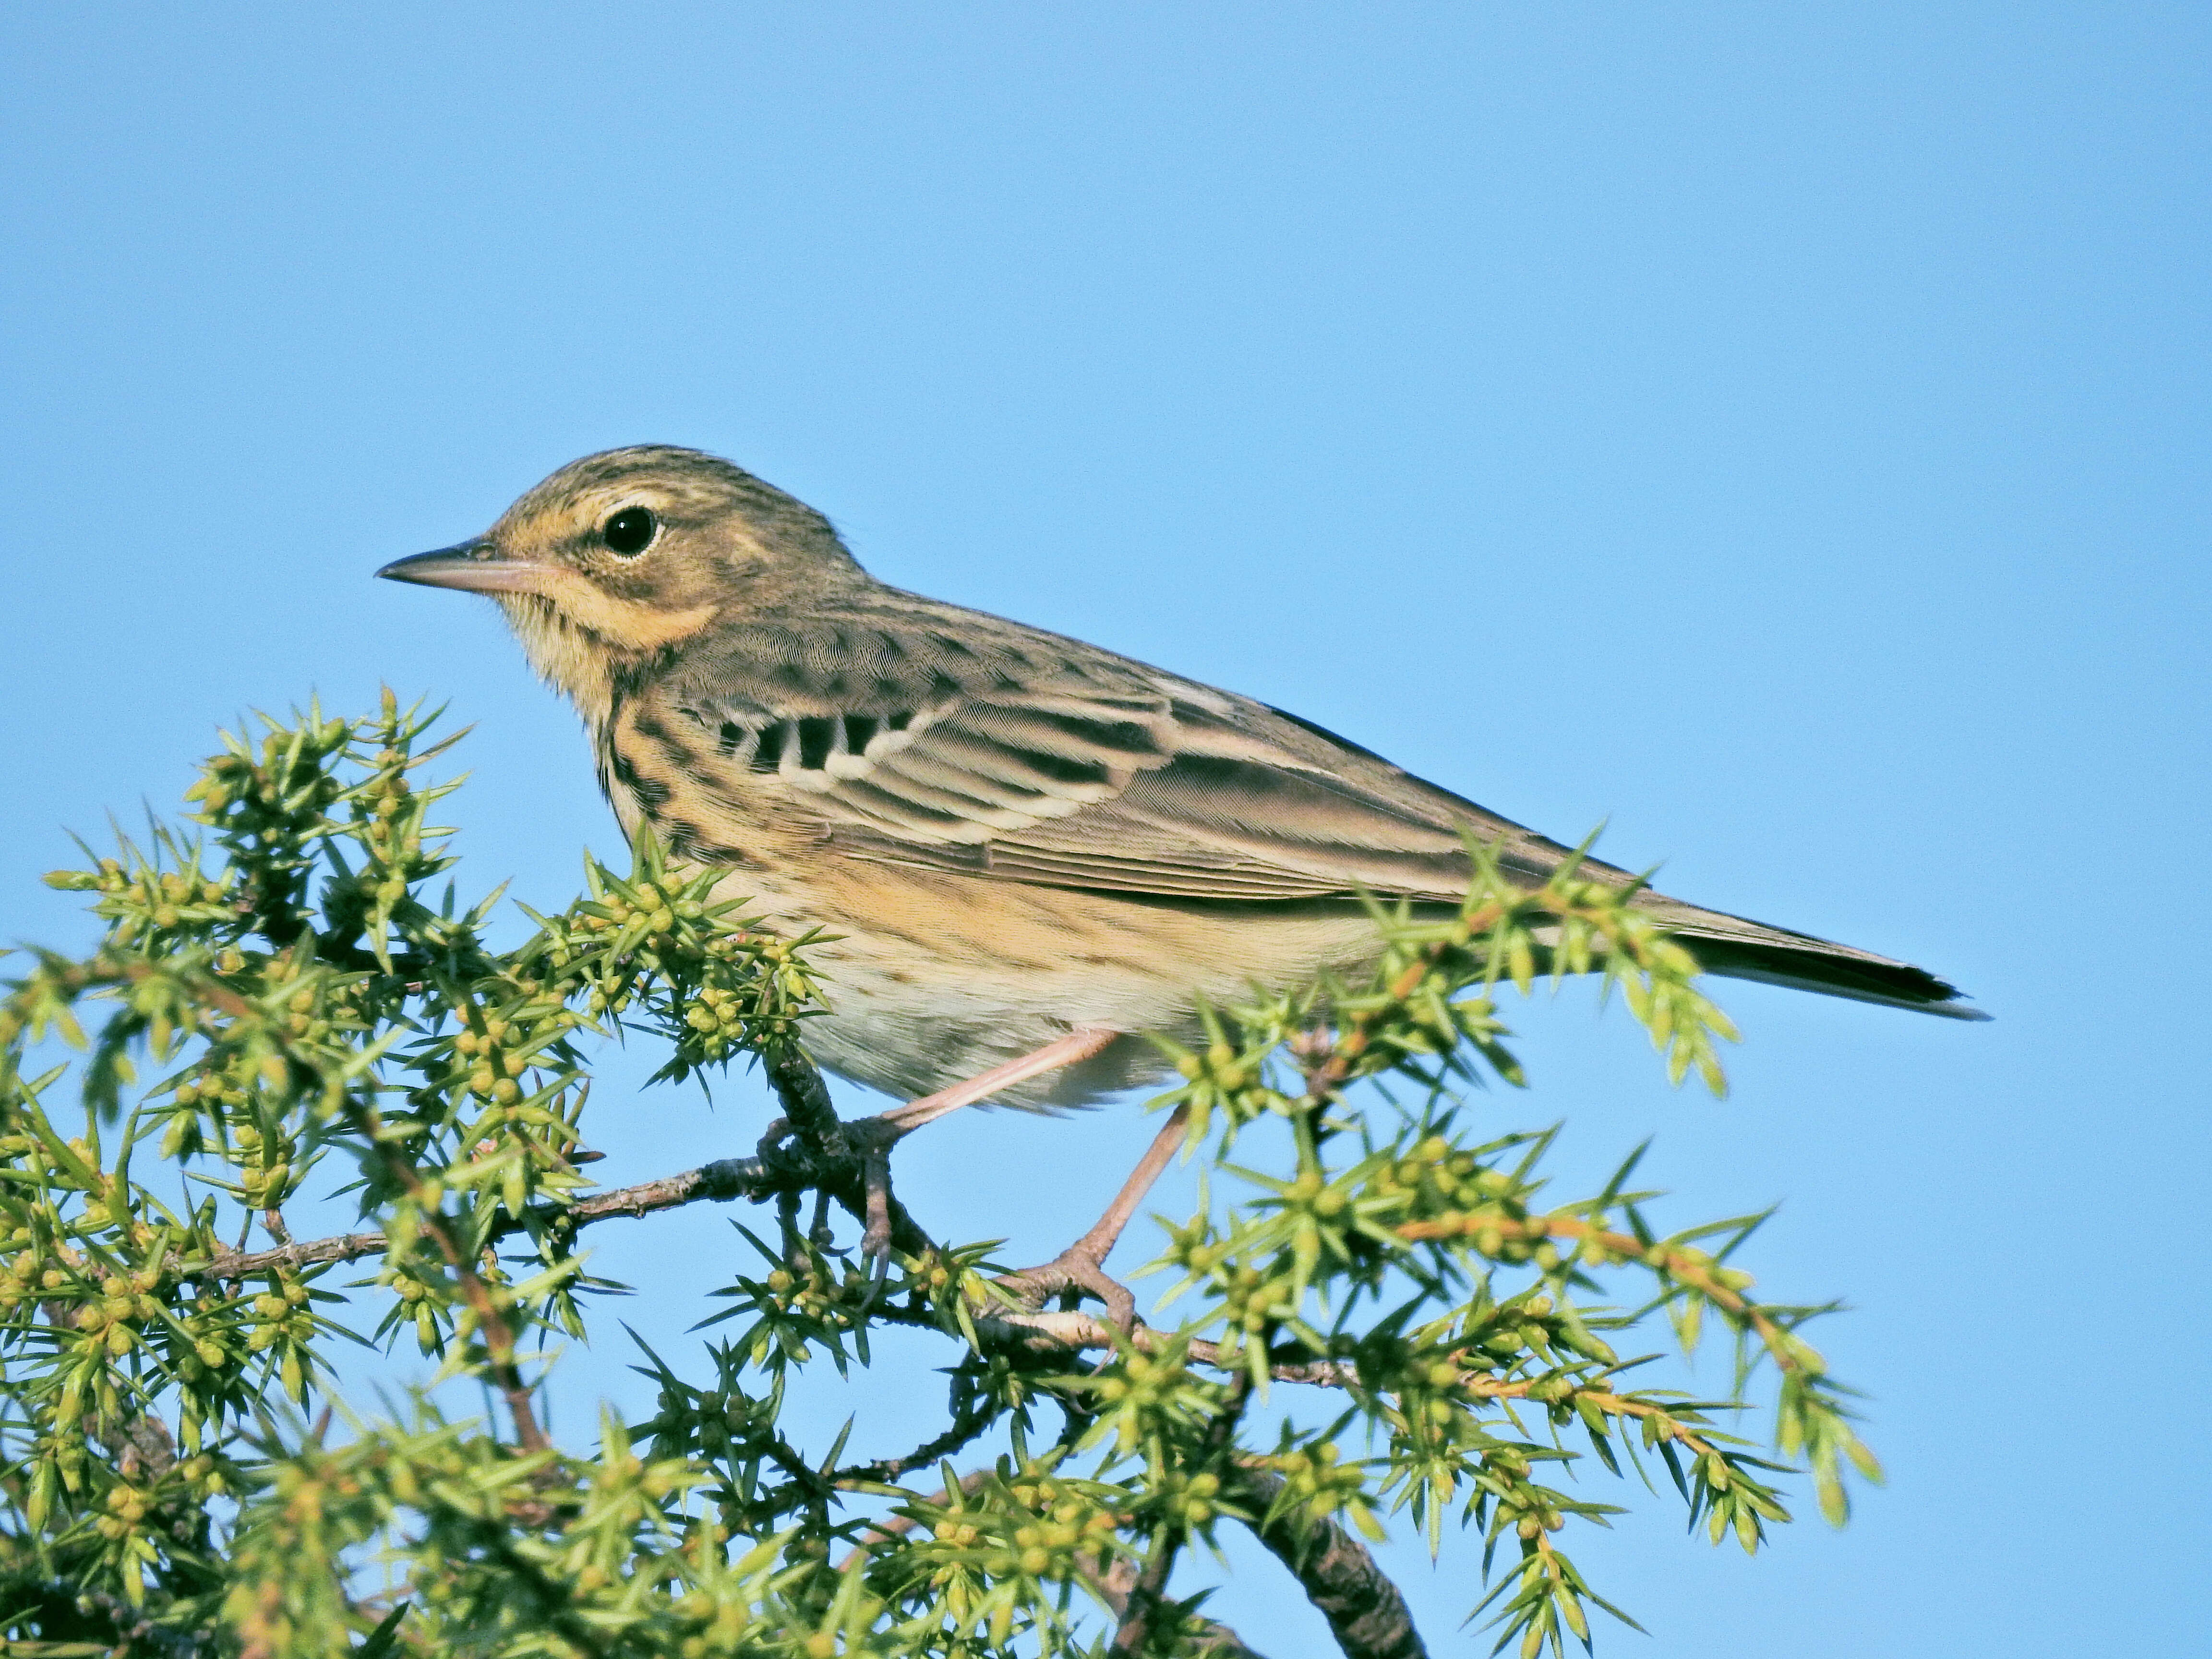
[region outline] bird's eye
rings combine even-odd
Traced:
[[[605,547],[619,556],[629,557],[641,554],[653,543],[660,524],[651,510],[632,506],[613,514],[600,527],[599,536]]]

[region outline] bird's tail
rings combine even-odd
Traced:
[[[1847,945],[1690,905],[1650,893],[1638,902],[1663,921],[1710,973],[1972,1021],[1987,1020],[1990,1016],[1969,1004],[1956,987],[1923,969]]]

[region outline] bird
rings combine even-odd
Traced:
[[[978,1100],[1047,1110],[1087,1105],[1167,1074],[1165,1053],[1146,1033],[1196,1042],[1202,1009],[1356,971],[1380,957],[1376,899],[1440,915],[1462,902],[1472,877],[1469,842],[1490,844],[1506,878],[1534,887],[1579,854],[1298,715],[1071,638],[896,588],[867,574],[824,515],[730,462],[696,449],[645,444],[576,459],[522,495],[481,537],[385,565],[380,577],[493,597],[537,672],[574,704],[589,732],[601,787],[631,841],[647,832],[680,865],[721,872],[714,889],[772,932],[819,934],[806,953],[823,985],[823,1011],[804,1027],[807,1051],[830,1072],[914,1103],[913,1122]],[[1960,1018],[1987,1018],[1936,975],[1875,953],[1673,899],[1618,867],[1583,856],[1581,874],[1627,890],[1712,973]]]

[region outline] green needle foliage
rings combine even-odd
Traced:
[[[1718,1086],[1726,1022],[1696,988],[1693,960],[1615,891],[1566,873],[1539,892],[1511,887],[1486,860],[1462,913],[1441,921],[1377,910],[1387,951],[1373,978],[1209,1012],[1203,1051],[1169,1050],[1183,1081],[1154,1105],[1180,1109],[1208,1180],[1200,1211],[1167,1228],[1160,1308],[1126,1329],[994,1261],[992,1244],[939,1243],[896,1201],[886,1277],[800,1217],[809,1191],[866,1215],[889,1138],[835,1120],[800,1046],[817,995],[799,940],[775,938],[647,847],[626,874],[587,860],[588,890],[506,951],[487,942],[495,900],[456,898],[425,718],[386,699],[371,719],[304,714],[226,741],[189,792],[192,823],[49,879],[88,896],[106,935],[88,957],[32,952],[0,1006],[0,1621],[11,1654],[630,1656],[1236,1653],[1234,1633],[1166,1590],[1177,1552],[1249,1526],[1293,1571],[1352,1654],[1423,1651],[1364,1546],[1394,1523],[1468,1554],[1470,1601],[1522,1656],[1590,1641],[1590,1609],[1613,1613],[1565,1552],[1569,1524],[1610,1522],[1570,1474],[1595,1466],[1677,1498],[1709,1538],[1759,1548],[1801,1466],[1830,1520],[1844,1518],[1844,1465],[1879,1478],[1803,1322],[1823,1309],[1762,1304],[1733,1258],[1760,1216],[1660,1233],[1629,1159],[1599,1193],[1558,1202],[1540,1171],[1553,1133],[1503,1132],[1459,1096],[1486,1079],[1520,1085],[1498,997],[1547,973],[1602,975],[1651,1035],[1670,1073]],[[551,1346],[592,1334],[608,1283],[588,1271],[583,1230],[602,1217],[737,1197],[775,1200],[775,1222],[732,1237],[729,1282],[698,1352],[644,1358],[659,1393],[649,1421],[601,1412],[595,1443],[554,1444],[543,1427]],[[664,1055],[660,1080],[757,1064],[787,1110],[760,1153],[610,1196],[580,1170],[592,1049],[621,1027]],[[793,1443],[783,1408],[813,1371],[868,1367],[872,1330],[927,1332],[952,1377],[941,1432],[912,1449],[872,1444],[866,1412],[825,1451]],[[1717,1326],[1737,1345],[1729,1398],[1643,1385],[1633,1338],[1664,1316],[1683,1352]],[[340,1377],[374,1369],[361,1346],[435,1361],[431,1389],[340,1397]],[[286,1218],[342,1198],[361,1231],[296,1239]],[[486,1384],[491,1417],[450,1416],[453,1378]],[[1718,1425],[1759,1411],[1772,1457]]]

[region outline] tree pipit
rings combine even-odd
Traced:
[[[522,496],[479,538],[387,565],[380,575],[495,597],[538,672],[574,702],[590,731],[602,787],[629,836],[646,825],[675,859],[729,872],[723,885],[774,928],[827,933],[809,955],[826,981],[827,1014],[806,1024],[807,1047],[827,1068],[911,1102],[886,1116],[903,1129],[981,1097],[1030,1107],[1074,1106],[1158,1077],[1165,1066],[1144,1031],[1195,1037],[1198,1006],[1359,969],[1379,948],[1364,895],[1438,908],[1457,904],[1471,878],[1467,838],[1495,844],[1507,876],[1539,885],[1575,853],[1295,715],[1070,639],[890,587],[864,572],[823,515],[729,463],[696,451],[650,445],[601,453],[568,465]],[[1872,953],[1644,891],[1633,901],[1676,932],[1709,971],[1960,1018],[1981,1018],[1934,975]],[[1585,860],[1589,878],[1630,886],[1629,872]]]

